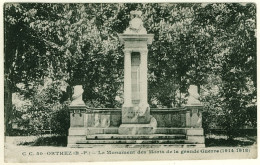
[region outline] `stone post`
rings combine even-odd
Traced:
[[[86,116],[85,112],[86,110],[86,106],[83,100],[82,101],[83,90],[82,85],[76,85],[74,88],[74,92],[72,97],[72,101],[70,105],[69,104],[70,116],[70,126],[68,134],[68,142],[67,146],[70,147],[77,147],[79,146],[75,143],[85,140],[86,132],[85,126],[86,120]]]
[[[202,114],[201,109],[202,111],[203,106],[199,100],[198,87],[194,85],[190,85],[188,92],[189,92],[189,95],[186,106],[188,110],[186,114],[186,126],[188,127],[197,128],[201,128],[202,126]]]
[[[186,127],[191,129],[187,129],[187,138],[189,142],[196,143],[204,145],[205,142],[204,131],[202,127],[202,112],[203,106],[199,100],[199,98],[198,89],[196,85],[190,85],[189,90],[188,89],[189,94],[186,106],[187,107],[186,120]]]

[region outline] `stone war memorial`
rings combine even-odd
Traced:
[[[126,145],[147,145],[151,146],[155,145],[169,145],[179,147],[205,147],[205,141],[204,132],[202,126],[202,105],[198,99],[199,97],[197,86],[193,85],[189,86],[189,95],[185,106],[178,108],[150,108],[148,102],[148,89],[147,82],[148,60],[148,45],[152,44],[154,35],[148,34],[141,19],[142,11],[132,11],[129,26],[123,33],[118,35],[120,41],[124,46],[124,102],[121,109],[114,108],[87,108],[82,99],[83,90],[82,85],[76,85],[74,88],[73,100],[70,105],[70,124],[67,147],[87,147],[100,146],[109,144]]]

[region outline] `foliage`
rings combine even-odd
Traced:
[[[224,139],[220,139],[208,138],[210,139],[205,139],[205,145],[208,147],[239,147],[250,146],[255,144],[255,141],[251,140],[252,139],[248,140],[239,140],[227,139],[229,140]]]
[[[222,113],[223,118],[221,124],[228,133],[231,139],[237,128],[242,128],[247,122],[251,126],[256,126],[256,122],[245,116],[251,116],[256,115],[256,41],[255,30],[256,24],[255,19],[256,13],[254,4],[248,4],[244,5],[238,4],[212,4],[200,9],[197,21],[201,23],[207,22],[206,27],[214,26],[214,32],[209,29],[206,31],[213,36],[214,36],[217,53],[214,54],[211,65],[215,68],[211,71],[220,78],[220,83],[217,84],[219,91],[218,95],[215,102],[213,102],[213,106],[219,106],[221,111],[217,111],[217,113]]]
[[[23,145],[38,146],[61,146],[66,147],[67,145],[67,136],[40,136],[42,137],[38,137],[36,140],[29,142],[20,142],[19,145]]]
[[[67,85],[64,81],[60,80],[54,80],[54,81],[50,78],[46,77],[43,85],[37,84],[32,84],[36,87],[30,86],[33,90],[30,94],[30,98],[28,98],[29,102],[21,106],[16,106],[16,119],[17,117],[16,123],[27,132],[31,134],[36,134],[36,135],[40,134],[45,130],[52,130],[52,133],[62,135],[66,134],[69,127],[69,119],[68,102],[60,102],[62,94],[63,87]],[[24,85],[19,86],[21,91],[27,91]]]
[[[161,105],[168,107],[176,107],[184,105],[190,83],[198,86],[201,94],[201,99],[209,116],[205,122],[208,126],[214,122],[224,127],[231,135],[233,130],[244,125],[256,126],[256,17],[256,4],[223,3],[213,4],[186,3],[170,4],[147,3],[141,4],[136,3],[130,4],[62,4],[34,3],[12,4],[6,3],[5,8],[5,78],[10,81],[10,88],[12,92],[18,92],[31,101],[33,106],[27,109],[26,114],[31,114],[35,122],[30,124],[37,129],[50,126],[53,121],[58,128],[68,128],[55,122],[60,120],[60,113],[66,114],[66,106],[71,97],[73,85],[80,83],[84,84],[84,100],[89,106],[102,107],[120,107],[122,102],[123,68],[123,47],[119,43],[117,34],[122,33],[128,25],[130,11],[137,9],[142,11],[144,24],[148,32],[154,34],[154,40],[149,49],[148,76],[149,104],[154,107]],[[23,90],[16,86],[20,83],[24,84]],[[47,79],[51,79],[50,83],[46,86]],[[63,89],[58,88],[63,81]],[[36,121],[45,121],[40,123]]]

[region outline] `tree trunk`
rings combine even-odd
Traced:
[[[4,84],[4,119],[5,129],[4,127],[5,136],[11,135],[12,131],[12,122],[11,124],[12,116],[12,93],[11,86],[9,80],[5,80],[7,79],[5,77]]]

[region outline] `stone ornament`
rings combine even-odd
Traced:
[[[130,13],[131,17],[131,21],[129,23],[129,27],[125,30],[124,34],[147,34],[147,32],[145,28],[143,26],[143,22],[141,18],[142,12],[140,11],[131,11]]]
[[[82,96],[84,91],[82,85],[76,85],[74,88],[74,92],[72,98],[73,101],[71,102],[70,106],[85,106],[85,104],[83,100],[82,101]]]
[[[196,85],[190,85],[189,90],[188,88],[189,96],[187,102],[188,107],[190,105],[200,105],[198,106],[202,105],[200,101],[199,100],[200,95],[198,93],[198,89]]]

